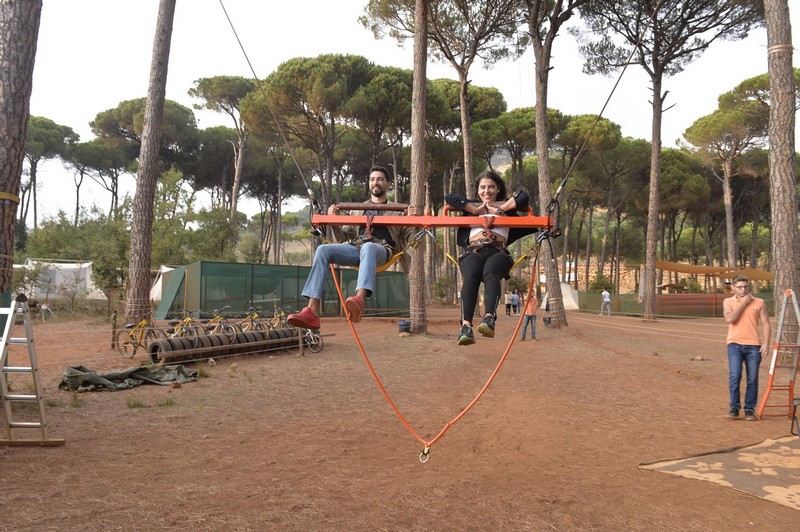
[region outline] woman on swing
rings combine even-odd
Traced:
[[[526,235],[538,230],[533,228],[492,227],[487,229],[480,225],[470,227],[459,227],[457,234],[457,244],[466,250],[459,258],[459,267],[463,277],[461,296],[461,328],[457,345],[469,345],[475,343],[472,322],[477,304],[480,283],[484,282],[484,316],[477,330],[485,337],[494,338],[497,307],[501,297],[501,279],[509,279],[509,273],[514,261],[505,246]],[[476,180],[476,199],[468,199],[455,194],[447,194],[445,200],[449,207],[474,216],[518,216],[517,211],[528,211],[529,197],[524,190],[509,198],[505,183],[495,171],[484,171]]]

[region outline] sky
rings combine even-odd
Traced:
[[[263,79],[284,62],[295,57],[312,57],[327,53],[359,54],[380,65],[413,68],[412,40],[402,48],[389,36],[379,41],[357,21],[368,0],[178,0],[175,13],[166,97],[188,107],[200,102],[187,95],[196,79],[221,75],[254,77],[226,16],[226,11],[258,78]],[[86,142],[94,138],[88,125],[99,112],[114,108],[122,101],[146,96],[159,0],[44,0],[34,71],[31,113],[70,127]],[[640,67],[628,68],[611,94],[617,78],[582,74],[582,62],[573,37],[562,29],[554,44],[548,105],[566,114],[599,114],[610,97],[602,116],[620,125],[624,136],[651,139],[650,80]],[[732,89],[743,80],[767,72],[766,29],[754,30],[745,41],[717,42],[681,73],[664,80],[663,88],[668,92],[662,126],[663,147],[675,146],[683,131],[699,118],[716,110],[718,96]],[[536,105],[533,84],[534,61],[531,52],[487,70],[475,64],[469,74],[474,85],[497,88],[504,95],[509,109]],[[55,215],[62,208],[70,219],[74,211],[75,189],[71,173],[58,161],[49,161],[39,167],[39,218]],[[110,193],[86,180],[81,189],[81,205],[109,209]],[[227,115],[205,111],[195,111],[199,128],[234,125]],[[800,67],[800,6],[790,2],[795,67]],[[457,78],[451,65],[429,61],[428,78]],[[255,202],[242,201],[239,208],[251,216],[259,211]],[[134,194],[134,178],[126,175],[121,185],[123,192]]]

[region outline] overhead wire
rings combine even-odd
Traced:
[[[642,42],[646,33],[654,21],[657,14],[665,0],[659,0],[653,11],[638,36],[637,43],[632,47],[631,51],[603,105],[600,111],[593,122],[591,127],[558,187],[545,212],[549,212],[556,203],[575,167],[585,149],[587,144],[610,102],[619,85],[639,46]]]
[[[296,159],[283,129],[278,118],[269,102],[268,96],[264,87],[264,83],[258,76],[241,41],[233,23],[224,5],[223,0],[218,0],[251,72],[256,81],[263,98],[264,102],[272,117],[278,132],[285,146],[289,156],[293,162],[305,186],[313,209],[317,212],[322,212],[321,208],[310,184]]]

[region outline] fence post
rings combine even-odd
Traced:
[[[116,350],[116,341],[117,319],[117,310],[112,311],[112,318],[111,323],[112,321],[111,338],[111,348]]]

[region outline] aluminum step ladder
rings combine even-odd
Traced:
[[[798,355],[800,351],[800,309],[793,289],[786,289],[784,296],[784,300],[780,311],[767,387],[757,411],[758,416],[786,416],[793,418],[796,406],[794,395],[795,382],[798,366]],[[788,392],[788,401],[768,404],[770,396],[773,391]],[[782,412],[765,414],[765,409],[782,410]],[[787,309],[790,304],[793,311],[787,314]]]
[[[0,400],[4,413],[5,437],[0,437],[0,446],[58,446],[66,444],[64,439],[53,439],[48,437],[44,403],[29,309],[26,296],[20,294],[9,308],[0,308],[0,325],[2,329],[2,338],[0,338]],[[11,330],[18,317],[22,318],[25,334],[25,338],[11,338]],[[14,349],[14,361],[21,365],[10,365],[10,347],[17,344],[25,345],[27,349],[27,360],[23,361],[25,356],[20,349]],[[19,434],[28,436],[33,431],[39,434],[38,438],[14,437]],[[12,375],[18,377],[21,382],[13,382],[8,378]]]

